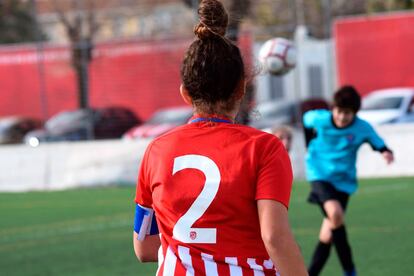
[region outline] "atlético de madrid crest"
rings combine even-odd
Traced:
[[[347,137],[348,142],[353,142],[355,138],[356,137],[352,134],[349,134],[345,137]]]

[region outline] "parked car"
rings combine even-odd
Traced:
[[[82,109],[70,111],[63,111],[52,117],[46,122],[44,128],[28,132],[24,139],[27,144],[35,146],[42,142],[71,141],[76,141],[92,139],[109,139],[120,138],[130,128],[141,123],[141,120],[129,109],[122,107],[106,107],[102,108],[98,108]]]
[[[20,116],[11,116],[7,117],[0,118],[0,144],[7,144],[22,143],[24,137],[28,132],[38,128],[42,127],[42,122],[38,119]]]
[[[320,109],[324,109],[326,110],[330,109],[329,103],[324,99],[322,98],[308,98],[310,99],[303,100],[300,105],[300,112],[301,118],[305,112],[312,110]]]
[[[270,102],[266,102],[260,103],[256,107],[251,114],[251,119],[250,126],[258,129],[262,129],[271,128],[275,126],[282,125],[291,125],[297,123],[298,109],[299,107],[297,103],[288,101],[274,101]]]
[[[408,122],[414,122],[414,88],[390,88],[388,89],[376,90],[363,98],[361,109],[358,114],[359,117],[373,124],[382,124]]]
[[[123,139],[130,140],[142,138],[153,137],[151,138],[157,137],[167,132],[180,125],[186,124],[191,117],[193,113],[192,107],[188,106],[181,106],[179,107],[175,107],[165,108],[161,109],[154,113],[152,117],[148,121],[141,125],[135,127],[131,129],[123,135]]]

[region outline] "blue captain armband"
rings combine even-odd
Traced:
[[[134,224],[134,232],[138,233],[138,237],[137,239],[141,241],[145,239],[146,235],[155,235],[159,233],[155,215],[154,210],[150,208],[144,207],[138,204],[136,204],[136,208]]]

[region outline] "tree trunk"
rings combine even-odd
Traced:
[[[86,64],[86,66],[82,64],[80,65],[75,67],[75,72],[77,80],[78,94],[78,107],[82,109],[88,108],[89,107],[88,98],[88,69]]]
[[[89,64],[91,60],[92,45],[89,40],[85,39],[72,45],[72,64],[75,70],[77,80],[78,92],[78,108],[89,108]]]

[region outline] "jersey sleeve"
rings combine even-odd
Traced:
[[[317,128],[321,122],[325,121],[330,115],[330,111],[326,110],[318,109],[320,110],[311,110],[304,113],[303,118],[303,126],[306,128]]]
[[[256,190],[256,200],[263,199],[269,199],[277,201],[283,204],[288,208],[289,204],[293,177],[290,159],[287,152],[279,140],[275,139],[272,143],[263,149],[263,154],[260,161]]]
[[[149,155],[151,144],[146,150],[146,151],[142,159],[138,175],[137,185],[136,186],[136,190],[135,203],[145,207],[152,208],[152,199],[151,188],[150,183],[151,185],[151,179],[149,173],[149,165],[148,167],[149,159]]]
[[[371,146],[373,149],[373,150],[382,152],[388,150],[383,139],[381,138],[370,124],[366,123],[365,126],[365,131],[364,131],[366,134],[367,135],[366,140]]]

